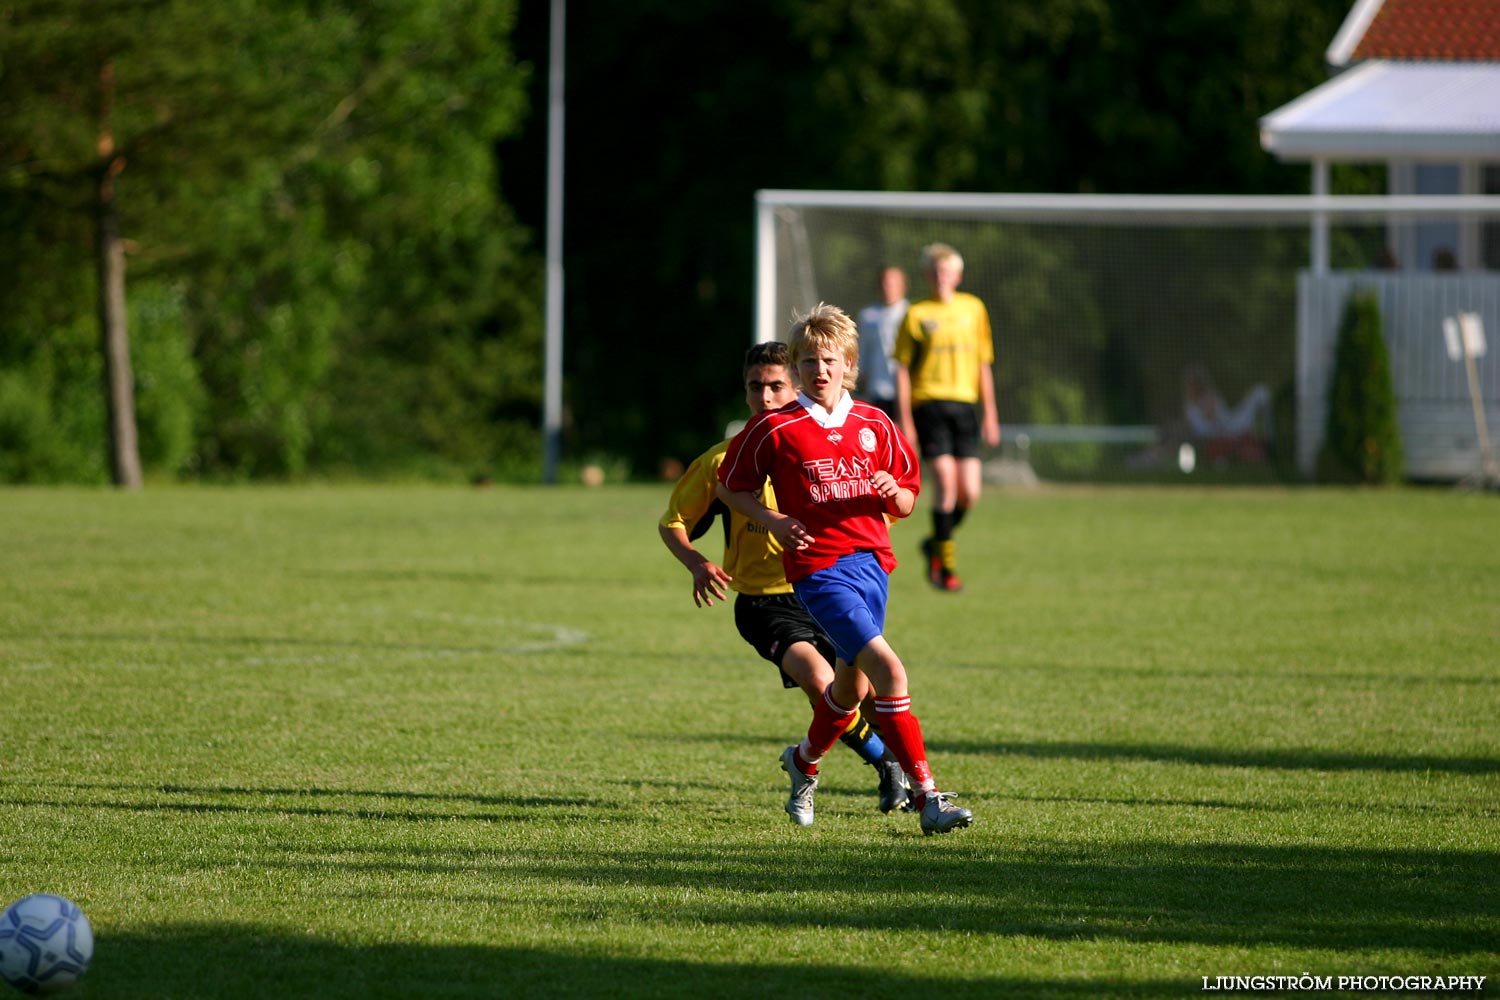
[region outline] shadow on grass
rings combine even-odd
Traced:
[[[1012,755],[1037,758],[1100,761],[1123,760],[1225,767],[1320,771],[1435,772],[1484,775],[1500,773],[1500,758],[1489,757],[1410,754],[1336,752],[1317,749],[1230,749],[1172,744],[1023,741],[985,741],[928,739],[925,744],[934,760],[945,754],[992,756]],[[715,732],[662,737],[677,742],[746,745],[765,748],[773,759],[790,737],[785,734],[728,734]]]
[[[1454,805],[1424,802],[1355,802],[1335,800],[1321,800],[1316,802],[1276,803],[1214,799],[1195,799],[1136,796],[1036,795],[1005,795],[1005,801],[1154,808],[1227,810],[1251,813],[1303,813],[1320,810],[1337,810],[1358,814],[1378,814],[1389,813],[1455,817],[1474,819],[1481,816],[1500,815],[1500,805]]]
[[[1095,676],[1114,679],[1133,678],[1159,683],[1186,680],[1202,680],[1217,684],[1249,683],[1254,684],[1276,683],[1281,684],[1304,683],[1316,686],[1341,685],[1395,685],[1425,687],[1494,687],[1496,680],[1492,672],[1454,673],[1437,670],[1417,674],[1376,672],[1295,670],[1257,667],[1252,674],[1237,673],[1230,669],[1198,669],[1178,666],[1144,667],[1091,660],[1085,663],[1031,662],[1018,665],[1007,665],[1007,670],[1018,675],[1041,675],[1054,681],[1060,676]],[[994,658],[967,659],[949,656],[940,665],[945,669],[974,670],[993,673],[997,670]]]
[[[1349,951],[1416,950],[1435,955],[1493,952],[1500,926],[1500,851],[1141,841],[1095,844],[1026,842],[1014,847],[1000,835],[977,836],[984,825],[1004,823],[1003,808],[981,811],[974,832],[922,839],[908,823],[887,838],[840,839],[838,820],[809,832],[787,829],[771,843],[699,842],[643,850],[585,847],[571,837],[543,846],[519,847],[496,837],[494,849],[362,841],[337,852],[286,845],[243,848],[234,861],[261,870],[326,875],[342,871],[334,898],[384,899],[395,909],[475,903],[489,914],[512,906],[519,886],[543,887],[548,926],[784,926],[791,934],[833,928],[1246,947],[1269,945]],[[78,801],[38,802],[7,793],[0,804],[66,809],[348,817],[399,822],[439,820],[521,821],[620,820],[629,812],[579,799],[198,786],[107,784],[69,786],[91,792]],[[391,805],[292,805],[313,794],[389,798]],[[474,815],[460,806],[471,801],[495,807]],[[425,803],[445,798],[458,804],[451,811]],[[425,804],[419,811],[402,811],[405,797]],[[869,890],[851,903],[851,886]]]
[[[252,928],[218,925],[166,928],[150,934],[99,934],[95,961],[76,996],[142,1000],[213,997],[217,1000],[293,1000],[312,997],[321,1000],[413,1000],[417,998],[673,998],[856,997],[871,1000],[904,1000],[933,993],[933,978],[895,974],[879,968],[776,964],[756,965],[600,956],[580,952],[482,946],[399,944],[348,945],[316,938],[263,933]],[[956,981],[950,991],[960,996],[1022,996],[1053,1000],[1095,1000],[1102,996],[1141,998],[1190,995],[1202,981],[1046,980],[997,977]]]
[[[605,921],[631,926],[714,925],[958,933],[1233,947],[1273,946],[1354,951],[1420,951],[1431,955],[1492,954],[1500,922],[1500,852],[1212,844],[1134,843],[1093,848],[1056,844],[1002,851],[971,835],[854,845],[792,833],[785,844],[607,851],[566,849],[498,854],[376,846],[352,850],[343,865],[388,887],[392,876],[448,873],[465,878],[465,901],[503,907],[509,892],[485,893],[483,885],[526,879],[553,886],[555,920],[586,926]],[[326,871],[326,851],[304,859],[285,851],[265,865]],[[454,897],[395,891],[392,905],[411,905],[419,900],[452,902]],[[852,901],[849,888],[873,883],[891,890]],[[667,888],[680,902],[665,910],[648,888]]]
[[[927,743],[932,754],[1014,755],[1053,759],[1096,760],[1134,760],[1225,767],[1320,771],[1436,772],[1467,774],[1500,774],[1500,758],[1465,756],[1452,757],[1426,754],[1370,754],[1309,749],[1227,749],[1168,744],[1138,744],[1079,742],[1003,741],[990,742],[934,740]]]
[[[303,660],[309,663],[322,662],[317,653],[335,653],[345,657],[382,653],[433,657],[488,656],[540,651],[534,635],[525,634],[511,642],[496,642],[483,645],[470,645],[326,638],[305,638],[244,634],[188,635],[154,631],[150,634],[100,633],[53,634],[47,637],[50,642],[87,644],[102,643],[128,646],[165,647],[206,647],[242,651],[246,657],[255,658],[255,651],[278,651],[288,661]],[[544,640],[544,649],[562,648],[570,644]],[[19,639],[35,637],[15,635],[7,638]]]
[[[482,805],[529,806],[597,806],[602,803],[595,798],[476,794],[469,792],[424,792],[311,786],[306,788],[197,785],[186,785],[173,783],[153,784],[54,782],[50,787],[178,794],[308,798],[337,797],[365,797],[391,799],[399,801],[464,802]]]
[[[1287,814],[1323,810],[1340,810],[1366,814],[1392,813],[1458,817],[1472,819],[1483,816],[1500,815],[1500,803],[1449,804],[1438,802],[1349,801],[1323,798],[1293,802],[1268,802],[1214,798],[1189,798],[1141,794],[1113,796],[1099,795],[1047,795],[1001,794],[990,792],[983,796],[993,803],[1017,802],[1160,809],[1202,809],[1274,814]],[[871,774],[862,786],[859,779],[844,775],[839,780],[851,783],[819,785],[818,801],[832,799],[867,800],[873,809],[878,792]],[[677,791],[698,790],[722,792],[723,785],[704,782],[686,782],[647,778],[635,778],[628,781],[614,780],[607,783],[620,787],[637,788],[644,787]],[[786,780],[777,773],[764,783],[770,790],[767,801],[775,800]]]
[[[539,809],[552,819],[599,819],[603,813],[616,811],[611,804],[597,798],[529,795],[485,795],[458,792],[453,794],[309,787],[302,789],[292,788],[111,783],[48,783],[44,786],[14,780],[0,782],[0,805],[48,808],[80,808],[141,813],[258,814],[421,822],[459,819],[484,822],[534,820]],[[10,793],[10,789],[54,792],[64,789],[93,793],[121,793],[121,800],[95,795],[70,799]],[[300,805],[292,803],[313,799],[375,799],[379,803],[367,806],[337,805]],[[472,812],[455,808],[412,808],[413,803],[487,806],[491,811]]]
[[[1295,969],[1276,966],[1278,949],[1303,949],[1359,957],[1360,968],[1315,968],[1319,972],[1413,971],[1474,972],[1493,962],[1500,901],[1497,852],[1120,843],[1098,848],[1052,845],[1005,851],[972,837],[849,843],[792,832],[779,844],[704,843],[647,850],[497,846],[492,850],[416,845],[361,844],[338,852],[283,846],[236,850],[235,865],[291,874],[291,885],[307,885],[308,928],[345,903],[389,913],[389,925],[419,938],[428,911],[472,914],[478,938],[549,942],[534,946],[356,944],[240,926],[170,927],[125,935],[99,926],[95,966],[78,996],[122,998],[691,997],[901,997],[938,994],[1056,998],[1200,996],[1202,976],[1234,969],[1187,969],[1182,979],[1028,980],[1011,975],[973,976],[950,985],[872,965],[847,968],[831,950],[810,965],[780,964],[774,948],[756,965],[680,958],[629,957],[612,953],[630,944],[589,946],[594,939],[640,942],[642,950],[689,949],[689,942],[750,934],[800,945],[848,932],[891,935],[892,946],[918,939],[955,957],[1009,937],[1029,951],[1041,940],[1085,948],[1222,947],[1227,955],[1263,954],[1267,966],[1251,972],[1308,972],[1305,956]],[[227,862],[204,856],[194,862],[210,867]],[[288,896],[282,906],[294,915],[299,902]]]

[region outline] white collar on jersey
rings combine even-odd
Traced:
[[[818,424],[825,428],[834,428],[842,426],[851,412],[854,400],[846,388],[839,401],[831,411],[826,410],[804,392],[799,392],[798,401]]]

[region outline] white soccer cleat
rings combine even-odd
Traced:
[[[926,793],[926,800],[920,815],[920,826],[925,834],[946,833],[956,829],[967,827],[972,823],[973,815],[971,811],[953,804],[950,800],[954,793],[933,791]]]
[[[812,825],[814,820],[814,794],[818,780],[817,775],[807,775],[798,768],[794,758],[798,746],[793,745],[786,748],[781,755],[781,767],[790,776],[790,796],[784,808],[793,822],[804,827]]]

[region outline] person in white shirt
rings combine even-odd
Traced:
[[[897,334],[909,304],[906,298],[906,276],[902,269],[889,264],[881,269],[879,276],[880,301],[867,306],[858,312],[857,323],[860,341],[861,376],[858,388],[858,397],[883,409],[894,418],[896,414],[896,380],[893,356]]]

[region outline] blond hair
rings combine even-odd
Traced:
[[[841,353],[848,364],[843,381],[843,388],[853,390],[858,379],[859,339],[857,323],[838,307],[820,302],[816,307],[804,314],[797,315],[788,337],[790,349],[790,370],[795,380],[798,365],[801,358],[821,350],[830,348]]]
[[[926,271],[934,271],[938,264],[949,259],[955,263],[959,271],[963,271],[964,265],[963,258],[956,249],[945,243],[936,242],[925,246],[922,250],[922,261]]]

